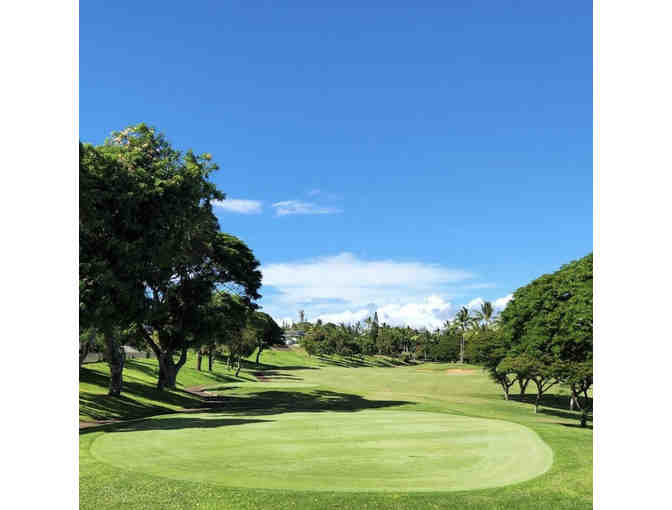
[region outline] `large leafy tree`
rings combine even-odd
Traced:
[[[256,365],[260,365],[260,358],[263,350],[274,345],[283,345],[283,331],[271,316],[261,311],[255,311],[250,314],[246,328],[250,330],[250,333],[254,340],[257,350],[256,361]]]
[[[205,332],[212,293],[218,287],[229,286],[249,306],[258,296],[261,278],[256,259],[244,243],[232,236],[220,233],[218,222],[212,211],[211,201],[225,197],[208,178],[217,168],[208,154],[182,153],[172,148],[163,135],[143,124],[114,133],[101,147],[84,146],[80,160],[80,213],[80,315],[87,325],[94,325],[106,331],[113,325],[124,328],[134,324],[136,333],[142,336],[159,360],[159,388],[174,387],[177,373],[186,358],[186,349],[201,342]],[[124,360],[111,362],[112,380],[117,395],[121,389],[121,370]],[[116,346],[113,338],[106,342],[111,352]]]
[[[115,330],[127,328],[142,316],[145,290],[142,278],[150,265],[152,246],[157,234],[148,239],[146,226],[138,220],[148,201],[142,199],[142,190],[152,184],[143,172],[132,172],[119,157],[88,144],[80,144],[79,165],[79,317],[81,329],[100,332],[104,340],[105,356],[110,368],[109,395],[117,396],[121,395],[124,353]]]
[[[257,269],[259,264],[245,244],[233,236],[216,232],[203,239],[198,240],[200,246],[181,263],[175,260],[173,271],[166,272],[163,278],[155,280],[148,285],[147,314],[140,328],[159,361],[159,373],[158,388],[174,388],[178,371],[185,363],[187,350],[191,347],[198,347],[206,341],[209,332],[208,317],[212,310],[210,302],[212,293],[218,286],[233,289],[245,309],[252,309],[252,300],[259,297],[257,291],[261,284],[261,274]],[[175,363],[174,354],[179,354],[179,359]],[[156,332],[156,340],[152,337],[151,332]]]
[[[513,356],[525,356],[534,361],[529,377],[537,387],[537,404],[542,394],[556,382],[562,380],[573,381],[578,391],[587,390],[592,382],[593,337],[592,332],[593,320],[592,315],[593,255],[589,254],[583,258],[565,265],[554,273],[541,276],[529,284],[517,290],[499,319],[499,330],[509,345]]]
[[[592,358],[593,339],[592,324],[592,269],[593,256],[589,255],[564,266],[555,273],[544,275],[516,291],[511,301],[501,314],[500,329],[519,350],[535,354],[547,354],[564,361],[584,361]]]

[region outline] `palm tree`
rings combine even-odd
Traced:
[[[457,313],[455,317],[454,321],[462,333],[460,343],[460,363],[464,363],[464,351],[465,333],[469,326],[469,325],[473,323],[473,317],[470,316],[470,310],[464,305]]]
[[[477,314],[477,319],[480,323],[481,320],[483,323],[482,325],[484,329],[490,324],[494,311],[494,309],[491,302],[487,301],[481,304],[480,310]]]

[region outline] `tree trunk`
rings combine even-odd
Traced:
[[[186,361],[186,353],[187,349],[185,345],[182,349],[180,357],[177,363],[174,362],[173,357],[173,351],[166,352],[162,352],[159,357],[159,375],[157,385],[157,389],[162,391],[166,388],[175,390],[177,374]]]
[[[125,354],[122,347],[112,333],[111,329],[107,329],[104,334],[105,346],[106,350],[105,353],[110,371],[110,378],[108,396],[120,396],[123,382],[123,370],[125,358]]]
[[[213,369],[213,359],[214,355],[213,348],[210,348],[209,352],[208,353],[208,369],[211,373]]]
[[[541,398],[543,394],[543,381],[541,384],[539,381],[535,380],[534,381],[537,388],[537,394],[535,399],[534,408],[534,413],[538,413],[539,409],[539,405]]]
[[[518,381],[520,389],[520,393],[521,401],[523,401],[525,396],[526,388],[529,383],[529,379],[520,379],[519,377]]]
[[[241,369],[242,361],[242,357],[238,357],[237,364],[237,369],[235,373],[235,375],[237,378]]]
[[[92,343],[95,338],[95,330],[92,329],[90,334],[83,344],[80,344],[79,355],[79,367],[81,367],[89,352]]]
[[[571,394],[570,397],[570,411],[573,411],[575,406],[578,410],[582,410],[582,406],[580,404],[578,397],[578,393],[576,388],[575,385],[570,385]]]
[[[201,349],[198,349],[197,354],[197,370],[200,371],[201,371],[202,363],[202,353]]]
[[[460,364],[463,364],[464,362],[464,336],[462,336],[460,340],[460,361],[459,359]]]
[[[502,382],[501,385],[503,389],[504,393],[504,397],[508,402],[509,398],[509,387],[506,382]]]
[[[260,356],[262,352],[263,348],[263,344],[261,345],[259,345],[259,346],[256,358],[256,365],[259,366],[260,362]]]
[[[587,424],[587,406],[582,410],[580,420],[580,426],[583,428],[585,428]]]
[[[573,411],[575,407],[579,410],[582,410],[582,407],[576,394],[572,394],[570,397],[570,406],[568,410]]]
[[[80,345],[79,356],[79,367],[80,369],[83,363],[83,362],[87,356],[89,351],[89,344],[90,343],[86,342],[81,346]]]

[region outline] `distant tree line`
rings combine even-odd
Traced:
[[[300,343],[310,355],[336,355],[347,356],[382,355],[400,358],[406,360],[454,362],[474,362],[477,355],[474,346],[483,342],[482,337],[487,335],[496,324],[493,315],[492,303],[486,302],[474,314],[464,306],[452,321],[446,321],[442,328],[431,330],[406,326],[394,326],[384,323],[380,324],[377,312],[364,321],[351,324],[324,323],[319,320],[314,324],[304,322],[292,327],[303,329],[306,333]]]

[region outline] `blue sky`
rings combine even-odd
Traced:
[[[509,294],[532,279],[592,251],[592,3],[584,1],[376,2],[169,2],[121,2],[83,2],[80,6],[80,140],[100,144],[110,132],[142,121],[159,128],[177,148],[211,153],[221,169],[213,179],[230,199],[216,210],[222,229],[245,239],[262,263],[264,282],[262,306],[277,319],[294,316],[302,308],[310,319],[359,320],[376,308],[387,322],[434,326],[453,315],[458,306],[486,298],[504,305]]]

